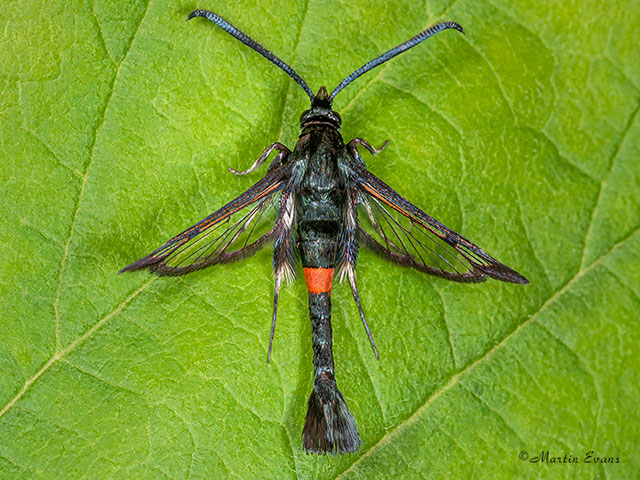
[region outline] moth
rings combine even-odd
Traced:
[[[356,422],[337,386],[332,348],[331,293],[334,276],[348,280],[360,316],[376,357],[378,353],[361,305],[356,280],[356,268],[359,248],[362,244],[388,261],[455,282],[481,282],[489,278],[519,284],[529,283],[525,277],[490,256],[479,247],[439,222],[405,199],[367,169],[358,148],[363,148],[376,155],[389,143],[377,149],[360,137],[345,143],[340,133],[341,116],[331,108],[336,95],[360,76],[443,30],[452,29],[464,33],[460,24],[450,21],[439,23],[366,63],[345,78],[331,93],[323,86],[314,94],[307,84],[289,65],[215,13],[205,10],[194,10],[187,18],[204,17],[261,55],[288,74],[308,95],[311,107],[300,116],[300,133],[293,152],[279,141],[267,147],[249,169],[243,171],[229,170],[238,175],[248,174],[262,165],[276,151],[263,178],[230,202],[168,241],[145,257],[123,268],[121,272],[146,269],[159,276],[178,276],[216,265],[238,261],[251,255],[268,243],[273,243],[273,268],[275,284],[271,330],[267,361],[271,359],[280,288],[284,280],[293,280],[301,261],[308,292],[309,311],[312,328],[314,379],[302,435],[303,448],[307,453],[340,454],[356,451],[361,444]],[[276,210],[277,220],[266,227],[264,217],[268,210]]]

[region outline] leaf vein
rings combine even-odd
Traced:
[[[583,359],[560,338],[551,331],[547,326],[541,322],[537,324],[553,339],[573,357],[577,360],[580,369],[588,375],[590,379],[594,389],[598,403],[598,407],[596,413],[596,422],[592,445],[597,435],[599,421],[600,411],[602,407],[602,398],[595,376]]]
[[[430,105],[423,100],[418,97],[412,92],[404,90],[384,80],[382,80],[379,82],[393,89],[412,98],[419,103],[427,108],[436,115],[446,122],[457,134],[460,138],[464,138],[463,132],[454,124],[442,114],[436,110]]]
[[[122,66],[125,62],[146,15],[151,0],[147,4],[146,9],[140,20],[126,52],[121,62],[117,68],[109,89],[109,94],[100,116],[100,122],[95,129],[92,143],[90,148],[91,154],[83,175],[80,190],[76,200],[72,219],[67,240],[65,244],[63,256],[61,260],[58,281],[57,293],[54,301],[55,323],[55,336],[56,352],[59,352],[61,348],[60,329],[61,317],[59,309],[59,305],[62,292],[62,282],[66,268],[71,242],[75,232],[75,228],[89,175],[90,168],[95,158],[95,149],[100,131],[101,131],[105,121],[107,111],[114,93],[114,88],[119,76]]]
[[[23,397],[31,385],[35,383],[53,364],[62,359],[91,336],[94,332],[98,330],[113,317],[122,311],[128,304],[151,284],[157,279],[153,277],[130,295],[113,310],[106,315],[83,335],[77,339],[64,349],[60,351],[56,351],[52,356],[41,368],[35,375],[25,381],[23,388],[0,410],[0,418]]]
[[[507,94],[501,79],[493,65],[482,51],[480,48],[479,48],[466,38],[464,39],[470,47],[477,52],[477,53],[484,61],[488,67],[490,71],[496,80],[498,86],[503,98],[507,105],[511,114],[512,119],[513,119],[515,123],[517,118],[510,100]]]
[[[605,176],[601,182],[598,195],[591,217],[585,238],[581,261],[581,268],[583,268],[586,261],[586,255],[589,243],[591,239],[595,222],[596,215],[599,210],[604,191],[605,191],[610,176],[616,165],[620,152],[629,132],[634,124],[640,110],[640,101],[638,101],[635,109],[631,114],[619,141],[609,162],[609,167]]]
[[[506,420],[502,414],[494,408],[489,405],[482,397],[466,386],[461,382],[461,387],[469,393],[473,397],[491,413],[495,415],[503,424],[508,430],[512,432],[515,437],[519,440],[522,445],[525,445],[525,443],[515,430]]]
[[[435,289],[440,299],[442,307],[442,321],[445,330],[447,334],[447,338],[453,362],[453,370],[456,371],[458,370],[458,362],[456,357],[455,350],[452,340],[451,330],[448,324],[447,319],[447,315],[445,303],[441,290]]]

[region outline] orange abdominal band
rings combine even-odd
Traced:
[[[308,292],[313,293],[320,293],[331,292],[334,273],[334,268],[303,268],[304,275]]]

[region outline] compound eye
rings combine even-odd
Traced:
[[[311,110],[305,110],[301,115],[299,120],[302,124],[302,122],[305,117],[310,111]]]

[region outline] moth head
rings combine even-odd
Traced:
[[[300,118],[301,128],[313,124],[330,124],[336,128],[340,128],[341,122],[341,118],[339,114],[332,109],[332,101],[329,97],[326,87],[322,86],[311,100],[311,108],[303,112]]]

